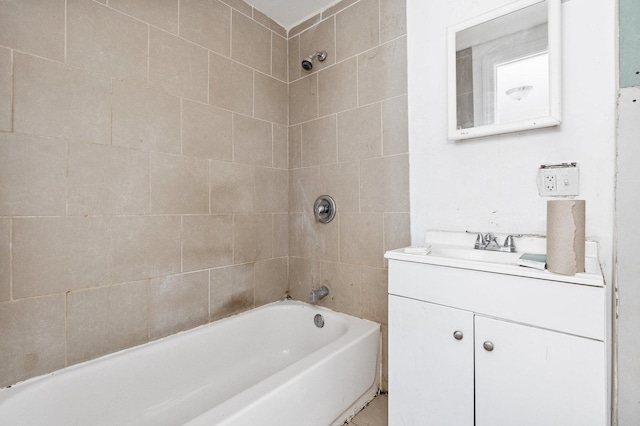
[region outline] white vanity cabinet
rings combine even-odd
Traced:
[[[606,329],[606,306],[605,287],[443,266],[423,261],[429,256],[407,255],[396,251],[388,253],[389,263],[389,425],[521,426],[525,425],[600,426],[609,424],[605,343]]]
[[[473,313],[407,298],[389,295],[389,425],[474,425],[474,404]]]

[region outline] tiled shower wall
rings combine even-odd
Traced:
[[[331,294],[319,304],[343,312],[380,322],[383,327],[383,386],[386,390],[387,272],[384,251],[410,245],[409,190],[409,169],[407,123],[406,25],[404,0],[344,0],[289,32],[289,153],[290,175],[289,285],[292,298],[307,300],[309,290],[326,284]],[[333,222],[326,224],[315,223],[312,213],[314,200],[323,193],[333,196],[337,205],[337,215]],[[304,71],[300,65],[301,58],[325,49],[328,55],[324,63],[316,60],[312,72]]]
[[[284,297],[287,290],[288,258],[288,111],[287,42],[285,30],[240,0],[12,0],[0,2],[0,387],[183,330]]]
[[[320,304],[382,323],[386,358],[387,278],[384,250],[409,245],[409,200],[406,95],[406,38],[404,0],[345,0],[290,31],[288,41],[282,28],[240,0],[165,0],[161,1],[18,0],[0,3],[0,336],[0,386],[151,340],[281,298],[288,289],[294,298],[307,300],[309,289],[327,284],[332,294]],[[335,197],[339,214],[332,224],[317,225],[310,216],[314,199],[325,192]],[[300,68],[300,59],[317,50],[328,50],[328,60],[307,73]]]

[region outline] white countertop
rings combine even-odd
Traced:
[[[585,272],[571,276],[558,274],[549,271],[520,266],[514,261],[523,253],[545,253],[547,240],[543,237],[527,236],[515,240],[518,253],[505,253],[505,263],[491,262],[442,256],[436,253],[450,249],[463,249],[473,250],[476,235],[457,232],[427,231],[425,238],[425,246],[431,250],[428,254],[407,253],[404,248],[389,251],[385,254],[385,258],[389,259],[466,269],[525,277],[593,286],[604,286],[604,281],[597,255],[597,242],[587,241],[585,247]],[[498,235],[498,241],[502,243],[506,235]],[[494,252],[499,256],[500,252]]]

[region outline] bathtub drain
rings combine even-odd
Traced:
[[[316,314],[314,317],[314,324],[317,326],[315,327],[322,328],[324,325],[324,320],[321,314]]]

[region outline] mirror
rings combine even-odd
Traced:
[[[560,125],[560,0],[521,0],[448,29],[448,64],[449,68],[448,97],[449,105],[448,118],[449,138],[456,140]]]

